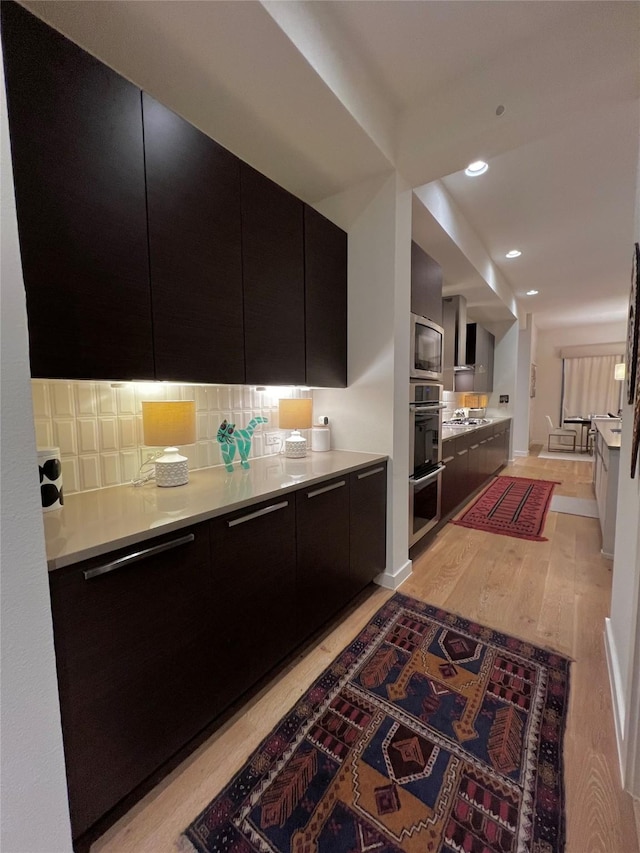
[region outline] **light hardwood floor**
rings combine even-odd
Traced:
[[[400,587],[402,592],[572,657],[570,709],[565,741],[567,836],[566,853],[638,853],[632,798],[621,792],[603,640],[604,619],[610,612],[611,562],[601,557],[598,520],[550,512],[544,529],[549,542],[532,542],[447,525],[432,544],[414,560],[413,575]],[[333,658],[353,638],[391,593],[378,587],[312,648],[296,659],[211,738],[91,847],[94,853],[175,853],[180,833],[213,798],[263,738]],[[561,481],[556,494],[591,498],[591,464],[531,458],[519,459],[502,473]]]

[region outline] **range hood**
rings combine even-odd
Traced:
[[[444,375],[445,389],[453,390],[453,372],[473,370],[473,365],[467,365],[467,299],[461,295],[443,297],[444,356]]]

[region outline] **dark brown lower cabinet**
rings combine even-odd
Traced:
[[[51,573],[50,584],[65,754],[73,837],[77,838],[206,725],[216,704],[215,682],[209,677],[213,636],[214,589],[210,569],[208,525],[202,524]]]
[[[481,487],[508,462],[510,431],[510,421],[503,421],[443,441],[443,461],[446,466],[442,476],[441,515],[443,519],[453,514],[475,491]]]
[[[289,653],[300,638],[292,617],[295,604],[296,558],[295,494],[287,494],[277,499],[251,506],[229,515],[214,519],[210,522],[213,572],[216,602],[214,608],[216,628],[214,676],[219,699],[224,707],[238,697]]]
[[[349,545],[350,535],[349,512],[349,474],[324,483],[300,490],[296,494],[297,530],[297,617],[306,634],[310,634],[331,617],[351,596],[351,586],[349,576]]]
[[[353,594],[357,594],[377,575],[383,572],[386,566],[386,502],[387,464],[383,463],[364,470],[355,472],[350,475],[349,496],[350,502],[350,584]]]
[[[73,835],[77,849],[86,849],[98,822],[103,832],[110,819],[100,820],[126,797],[129,804],[143,793],[142,784],[167,772],[166,764],[233,703],[333,615],[385,567],[386,519],[386,462],[267,500],[217,518],[49,573],[63,733]]]

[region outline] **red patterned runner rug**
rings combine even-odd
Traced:
[[[568,706],[569,661],[564,657],[397,593],[380,609],[356,639],[326,669],[220,793],[189,826],[181,838],[181,849],[210,853],[501,853],[562,853],[565,833],[562,744]]]
[[[451,523],[465,527],[535,541],[548,541],[542,534],[554,487],[559,482],[506,476],[498,476],[463,515]]]

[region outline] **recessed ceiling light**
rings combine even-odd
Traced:
[[[514,249],[506,253],[505,257],[509,259],[520,257],[522,253],[520,250]]]
[[[540,292],[537,290],[531,289],[533,290],[528,290],[526,293],[526,295],[531,296],[536,295]]]
[[[485,173],[489,168],[487,163],[481,160],[477,160],[469,164],[464,173],[468,176],[478,176]]]

